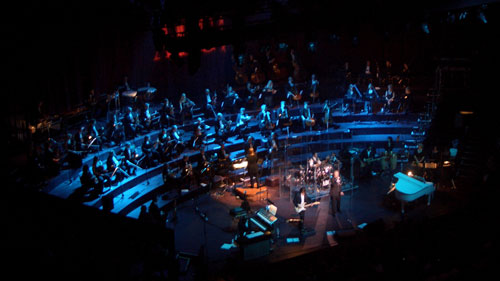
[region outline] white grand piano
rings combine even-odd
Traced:
[[[406,175],[400,172],[397,173],[393,176],[399,179],[398,180],[395,185],[395,197],[401,201],[401,210],[404,214],[404,204],[415,200],[425,195],[428,195],[427,205],[430,205],[431,197],[432,199],[435,189],[433,182],[428,182],[422,179],[422,180]]]

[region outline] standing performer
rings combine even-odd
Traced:
[[[250,182],[252,189],[254,186],[254,179],[255,181],[255,187],[259,188],[259,178],[258,174],[259,170],[258,163],[258,158],[256,153],[255,152],[253,147],[251,146],[248,150],[247,159],[248,163],[247,168],[247,172],[250,178]]]
[[[337,212],[341,212],[340,206],[341,204],[341,198],[344,194],[341,189],[342,189],[342,181],[340,175],[339,170],[335,170],[331,179],[330,196],[332,215],[335,216]]]
[[[316,74],[312,74],[311,77],[310,85],[309,86],[310,92],[310,96],[312,100],[312,101],[314,104],[316,100],[319,96],[319,82],[316,78]]]
[[[304,233],[304,224],[305,212],[306,208],[312,205],[319,204],[319,202],[316,202],[312,203],[312,201],[309,196],[308,197],[306,193],[304,187],[302,187],[299,192],[295,193],[293,200],[293,203],[295,207],[295,211],[299,214],[299,222],[298,227],[301,235],[302,234]]]
[[[392,108],[392,103],[394,102],[395,98],[395,93],[393,89],[393,85],[391,84],[389,84],[385,93],[384,96],[385,101],[384,112],[390,112]]]

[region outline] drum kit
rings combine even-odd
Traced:
[[[298,169],[290,169],[286,178],[287,184],[290,186],[314,186],[318,187],[322,189],[328,189],[330,186],[330,179],[334,169],[333,165],[327,163],[311,169],[307,169],[302,166]]]
[[[137,90],[128,90],[121,93],[122,96],[128,104],[132,104],[136,102],[139,97],[145,101],[151,101],[157,91],[157,89],[153,87],[142,87],[144,88],[140,88]]]

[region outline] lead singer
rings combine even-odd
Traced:
[[[335,170],[331,179],[330,197],[332,212],[332,216],[336,217],[336,212],[341,212],[340,207],[341,202],[341,198],[344,194],[342,191],[342,182],[339,171]]]

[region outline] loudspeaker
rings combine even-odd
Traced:
[[[270,249],[271,243],[269,239],[266,239],[261,241],[244,245],[240,248],[243,259],[244,260],[249,260],[265,256],[269,254],[270,253]]]
[[[113,202],[114,196],[110,195],[107,195],[102,197],[102,206],[103,210],[109,212],[114,208],[114,204]]]
[[[267,186],[274,187],[278,187],[279,185],[280,177],[278,176],[270,176],[266,178],[265,183]]]
[[[357,231],[356,229],[346,229],[344,230],[337,230],[335,234],[335,237],[338,239],[348,239],[356,237]]]
[[[375,236],[384,233],[385,229],[385,224],[383,220],[381,219],[379,219],[375,221],[371,223],[370,223],[364,228],[363,229],[368,235]]]

